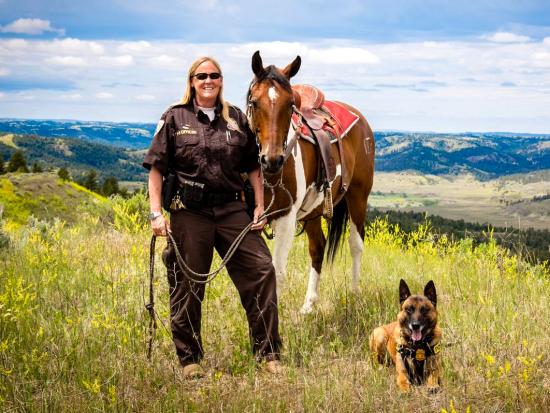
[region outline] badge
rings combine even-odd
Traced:
[[[159,133],[163,126],[164,126],[165,122],[162,118],[158,123],[156,127],[156,129],[154,135],[155,136]]]
[[[438,354],[440,351],[440,343],[436,344],[433,348],[433,350],[434,354]]]
[[[424,361],[426,359],[425,352],[423,349],[417,349],[416,352],[415,359],[418,361]]]

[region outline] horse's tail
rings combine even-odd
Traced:
[[[348,209],[345,200],[341,200],[333,209],[333,216],[328,229],[328,248],[327,257],[329,262],[333,262],[335,254],[339,247],[339,245],[349,217]]]

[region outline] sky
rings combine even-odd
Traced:
[[[282,68],[300,54],[303,66],[291,82],[312,84],[322,89],[327,99],[345,101],[360,110],[375,130],[433,131],[438,132],[492,131],[550,133],[550,4],[549,0],[533,1],[486,0],[468,1],[426,0],[372,1],[344,0],[329,2],[317,0],[238,1],[210,0],[197,1],[45,0],[0,0],[0,118],[47,119],[148,122],[155,123],[167,107],[182,97],[189,65],[198,57],[206,55],[216,57],[223,69],[225,99],[243,108],[248,85],[252,78],[251,55],[260,50],[265,65],[274,64]]]

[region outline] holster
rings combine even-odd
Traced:
[[[245,202],[247,206],[247,212],[252,219],[254,216],[255,202],[254,189],[249,180],[247,179],[244,184],[244,194]]]
[[[161,196],[162,207],[167,211],[170,211],[172,200],[176,194],[177,190],[177,183],[176,185],[177,180],[176,175],[173,171],[169,171],[167,175],[163,177]]]

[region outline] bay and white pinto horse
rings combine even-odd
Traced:
[[[279,293],[283,285],[288,256],[295,233],[297,221],[301,222],[308,237],[311,262],[307,292],[301,313],[310,313],[319,297],[319,283],[327,239],[323,233],[321,223],[326,191],[319,190],[318,176],[320,168],[319,148],[301,136],[291,126],[291,115],[298,115],[299,123],[303,121],[302,114],[296,106],[299,99],[291,88],[290,80],[299,70],[301,63],[300,56],[282,70],[272,65],[264,68],[260,55],[257,51],[252,58],[252,69],[255,76],[250,86],[247,97],[247,115],[251,129],[255,132],[260,149],[260,162],[269,186],[282,183],[287,192],[280,186],[276,186],[272,210],[288,208],[282,215],[274,215],[270,221],[275,237],[273,257],[277,278],[277,288]],[[374,142],[373,133],[366,119],[352,106],[338,103],[360,117],[342,141],[343,150],[339,150],[337,144],[332,144],[330,149],[336,164],[336,176],[330,183],[331,192],[334,209],[328,232],[328,258],[332,260],[348,220],[351,220],[349,242],[352,258],[352,290],[357,290],[359,281],[361,259],[364,242],[364,224],[366,216],[368,198],[373,182],[374,160]],[[271,192],[266,186],[265,197],[266,206],[271,200]]]

